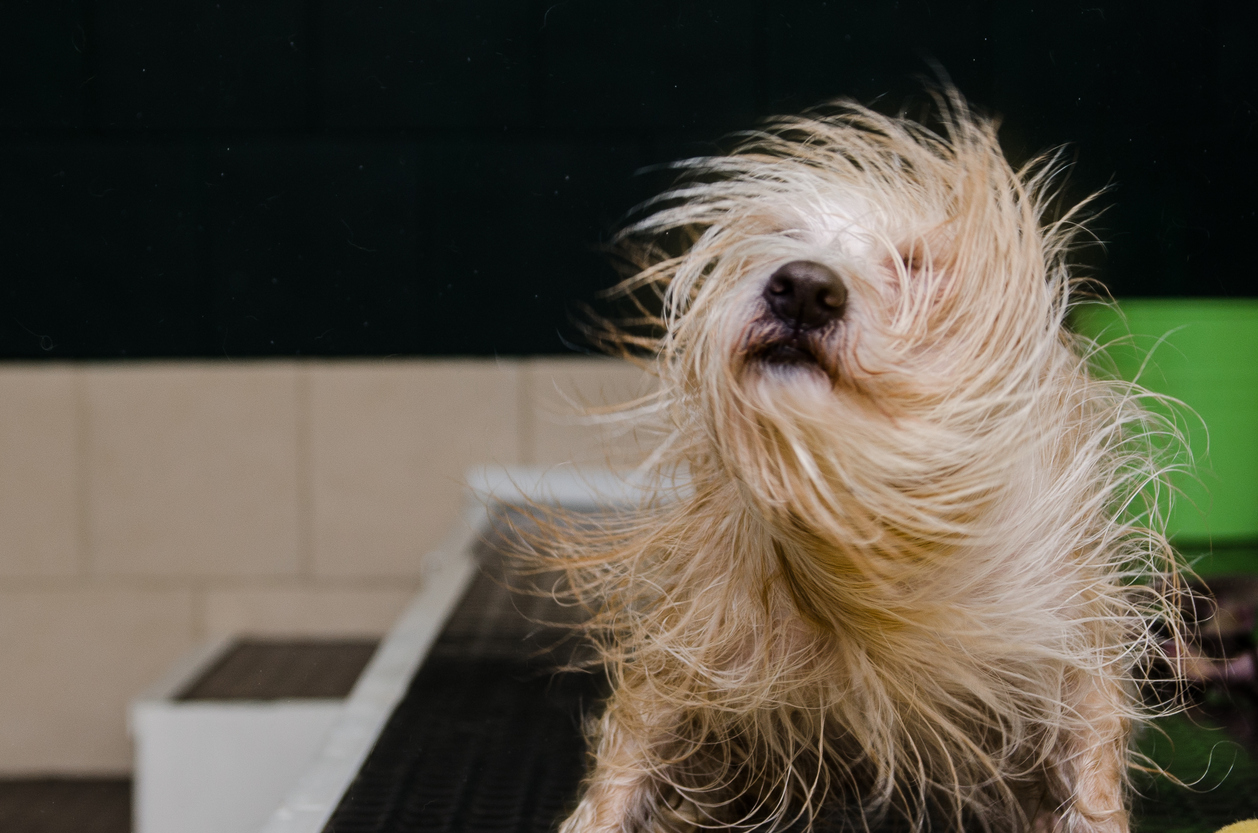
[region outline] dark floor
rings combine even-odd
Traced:
[[[22,779],[0,780],[0,833],[128,833],[131,829],[131,780],[123,778],[75,778],[71,779]]]

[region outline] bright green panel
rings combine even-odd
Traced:
[[[1182,426],[1188,434],[1196,468],[1196,478],[1182,477],[1175,482],[1184,494],[1178,495],[1169,522],[1176,537],[1187,539],[1211,538],[1217,540],[1233,540],[1258,535],[1258,385],[1233,386],[1208,385],[1194,379],[1193,384],[1174,384],[1168,392],[1192,408],[1196,418],[1187,417]]]
[[[1106,305],[1086,305],[1076,310],[1072,320],[1077,331],[1098,341],[1105,348],[1098,364],[1111,366],[1124,378],[1135,379],[1150,389],[1182,401],[1192,411],[1179,421],[1188,436],[1197,467],[1196,477],[1178,476],[1172,482],[1181,491],[1169,520],[1170,533],[1178,542],[1243,540],[1258,537],[1258,300],[1188,299],[1136,299],[1122,302],[1120,311]]]
[[[1161,391],[1160,385],[1190,379],[1209,379],[1232,385],[1243,383],[1258,385],[1258,299],[1137,299],[1122,302],[1119,309],[1109,305],[1087,304],[1076,309],[1072,317],[1076,330],[1100,342],[1125,378],[1133,378],[1145,356],[1153,355],[1141,381],[1150,388]]]

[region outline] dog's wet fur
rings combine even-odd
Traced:
[[[591,729],[592,769],[562,833],[875,828],[1112,833],[1127,831],[1131,732],[1154,711],[1136,691],[1154,662],[1166,663],[1180,632],[1179,571],[1162,531],[1157,494],[1177,432],[1147,406],[1152,394],[1094,371],[1094,345],[1068,331],[1066,316],[1080,292],[1066,259],[1079,226],[1079,209],[1048,218],[1060,157],[1048,156],[1015,171],[1000,151],[994,123],[973,113],[955,90],[937,93],[931,126],[848,103],[771,123],[725,156],[680,162],[683,178],[619,238],[641,267],[621,288],[626,295],[655,292],[659,338],[652,343],[658,394],[626,407],[627,418],[661,437],[644,466],[658,476],[635,510],[594,525],[544,517],[534,559],[568,574],[567,593],[594,613],[590,627],[614,690]]]

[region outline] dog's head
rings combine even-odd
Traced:
[[[658,258],[629,284],[657,286],[663,299],[660,371],[691,470],[719,472],[769,515],[786,513],[808,527],[829,526],[843,540],[913,540],[930,546],[991,530],[990,509],[1066,429],[1074,379],[1084,371],[1062,328],[1071,282],[1062,260],[1077,222],[1044,220],[1052,160],[1015,172],[1000,151],[994,123],[972,115],[957,93],[940,95],[937,131],[908,119],[884,116],[852,104],[828,113],[781,120],[753,135],[730,155],[681,163],[689,178],[657,201],[657,210],[627,231],[628,239],[687,238],[685,251]]]

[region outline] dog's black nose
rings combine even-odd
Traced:
[[[811,329],[821,327],[841,317],[846,306],[847,290],[839,277],[829,268],[816,262],[799,260],[787,263],[776,270],[769,279],[762,294],[772,312],[781,320],[800,329]]]

